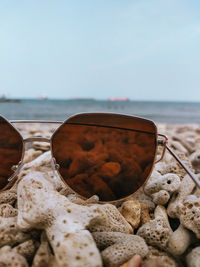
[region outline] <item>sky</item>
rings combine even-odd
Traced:
[[[110,97],[127,97],[133,100],[200,101],[200,0],[194,0],[78,0],[1,0],[0,5],[0,95],[4,94],[8,97],[15,98],[34,98],[45,94],[50,98],[87,98],[106,99]]]

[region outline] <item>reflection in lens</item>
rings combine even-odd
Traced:
[[[59,172],[69,186],[77,193],[87,198],[93,195],[98,195],[101,201],[112,201],[123,198],[130,195],[138,189],[146,180],[152,168],[154,160],[156,146],[155,143],[155,133],[151,132],[146,132],[123,129],[112,127],[97,126],[65,123],[55,134],[52,139],[52,153],[60,167]]]
[[[21,159],[22,155],[23,145],[22,137],[20,135],[4,118],[0,117],[0,189],[4,188],[7,184],[8,183],[8,179],[13,173],[12,169],[11,169],[13,165],[17,165]]]

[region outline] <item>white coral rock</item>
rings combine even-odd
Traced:
[[[133,255],[137,254],[141,256],[142,257],[146,256],[148,252],[148,247],[145,242],[144,239],[136,235],[132,235],[128,234],[113,232],[94,232],[93,236],[98,246],[101,251],[101,253],[105,266],[109,267],[113,267],[118,266],[124,263],[130,259]]]
[[[173,232],[169,239],[168,244],[167,250],[173,255],[175,256],[178,255],[182,255],[193,241],[194,239],[193,234],[181,224],[180,224],[178,228]]]
[[[200,238],[200,198],[199,198],[194,195],[189,195],[183,202],[179,209],[180,211],[180,216],[179,218],[182,225],[191,230],[196,234],[197,238]]]
[[[132,229],[131,227],[114,205],[108,204],[103,205],[97,204],[80,205],[70,202],[67,198],[56,191],[53,182],[51,183],[47,174],[41,172],[31,171],[23,175],[23,179],[19,182],[18,189],[18,225],[20,229],[27,230],[34,228],[44,229],[53,249],[58,266],[66,266],[66,262],[70,266],[78,267],[79,266],[89,266],[93,267],[102,266],[102,259],[91,234],[88,230],[93,231],[116,231],[124,233],[130,233]]]
[[[168,255],[166,252],[162,251],[159,250],[154,247],[150,246],[149,247],[149,251],[143,262],[142,267],[176,267],[180,266],[175,260],[172,256]]]
[[[173,232],[169,224],[168,217],[166,211],[166,209],[162,206],[157,206],[154,213],[155,219],[151,220],[145,224],[141,226],[137,232],[137,236],[138,235],[144,238],[147,243],[148,244],[162,249],[166,249],[168,241]]]
[[[27,267],[29,266],[26,260],[23,256],[18,253],[17,252],[17,251],[13,249],[9,246],[5,246],[0,249],[0,266],[8,266],[23,267]]]
[[[193,154],[191,154],[190,158],[192,165],[196,172],[196,173],[200,173],[200,150],[195,151]]]
[[[91,210],[87,207],[74,204],[67,200],[67,198],[57,192],[52,183],[45,179],[43,174],[39,172],[31,172],[22,178],[18,186],[18,225],[20,228],[25,230],[33,228],[45,229],[48,238],[54,251],[58,266],[66,266],[66,261],[70,267],[71,266],[77,267],[80,266],[96,267],[102,266],[102,261],[99,252],[91,235],[86,228],[94,217],[97,217],[99,214],[93,210]]]
[[[194,248],[186,257],[186,259],[188,266],[189,267],[199,267],[200,265],[200,247],[198,247]]]
[[[185,175],[182,181],[178,191],[173,194],[168,205],[167,210],[168,215],[172,218],[179,218],[179,208],[182,204],[185,199],[192,192],[195,187],[195,183],[193,181],[189,176],[190,175]]]
[[[152,175],[150,180],[147,183],[144,188],[145,193],[152,196],[154,202],[157,204],[163,205],[167,203],[169,199],[171,194],[179,189],[180,185],[180,179],[176,174],[170,173],[163,175],[155,171],[154,171]]]

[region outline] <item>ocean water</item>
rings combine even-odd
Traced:
[[[4,102],[0,103],[0,114],[6,118],[11,120],[18,119],[27,119],[50,120],[64,120],[74,114],[84,112],[105,112],[120,113],[138,116],[153,120],[158,123],[163,122],[173,124],[196,123],[200,123],[200,103],[174,102],[165,102],[131,101],[115,101],[99,100],[87,99],[81,100],[20,100],[20,102]]]

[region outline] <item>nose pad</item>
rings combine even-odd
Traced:
[[[60,167],[60,165],[56,163],[56,160],[53,156],[51,160],[51,165],[54,175],[56,175],[56,171],[58,171]]]
[[[21,160],[18,164],[19,165],[13,165],[11,168],[11,170],[15,173],[9,178],[8,179],[9,182],[13,180],[19,173],[24,164],[23,163]]]
[[[16,170],[21,167],[22,163],[22,161],[20,161],[17,165],[13,165],[11,168],[12,171],[14,172],[18,171]]]
[[[17,168],[18,170],[18,165],[13,165],[11,168],[12,171],[15,172],[16,172]]]

